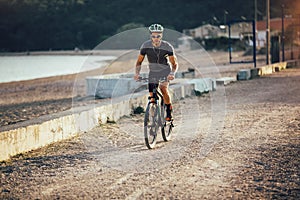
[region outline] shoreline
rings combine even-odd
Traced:
[[[48,56],[54,55],[52,56],[65,55],[76,56],[78,55],[91,56],[95,55],[100,56],[98,55],[107,56],[117,56],[122,54],[130,50],[131,49],[125,50],[127,49],[116,50],[112,49],[110,50],[109,49],[105,50],[66,50],[40,51],[34,51],[14,52],[0,52],[0,57],[3,56],[31,56],[50,55]]]
[[[0,84],[7,83],[17,82],[22,81],[26,81],[38,79],[59,76],[63,76],[74,75],[87,72],[92,71],[99,68],[104,68],[115,60],[121,55],[127,52],[127,50],[89,50],[87,51],[82,51],[78,52],[70,51],[55,51],[51,52],[45,51],[39,51],[28,54],[25,52],[12,52],[0,53],[0,60],[3,59],[3,65],[2,63],[3,70],[2,78]],[[36,74],[37,67],[41,68],[41,66],[45,66],[45,70],[42,74],[39,69]],[[4,68],[10,64],[15,68],[7,70]],[[6,72],[10,74],[7,76],[3,76]],[[57,63],[61,60],[63,64]],[[34,70],[32,74],[30,70]],[[45,61],[43,56],[46,56]],[[26,63],[23,63],[23,58]]]

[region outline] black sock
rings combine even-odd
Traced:
[[[172,105],[170,104],[166,104],[167,112],[173,111],[172,110]]]

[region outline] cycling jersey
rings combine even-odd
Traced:
[[[174,50],[173,46],[166,41],[162,40],[160,46],[158,47],[154,47],[151,40],[147,40],[149,41],[144,42],[140,50],[140,54],[144,56],[146,55],[149,63],[149,71],[150,69],[149,76],[149,80],[154,78],[157,79],[163,78],[168,76],[171,70],[171,66],[168,62],[167,56],[173,56],[174,54]]]

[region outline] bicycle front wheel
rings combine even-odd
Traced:
[[[159,127],[159,108],[157,104],[153,103],[149,103],[146,109],[146,111],[144,121],[144,134],[146,146],[150,149],[154,148],[155,145],[157,140],[157,134]]]
[[[166,142],[171,140],[171,136],[172,130],[174,126],[172,121],[165,121],[164,125],[163,125],[161,130],[162,132],[162,136],[164,140],[165,142],[166,140]]]
[[[166,142],[171,140],[171,136],[172,130],[174,126],[172,121],[167,121],[165,120],[166,116],[166,106],[164,105],[163,104],[161,109],[162,123],[163,121],[161,129],[163,140]]]

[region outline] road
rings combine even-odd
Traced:
[[[299,168],[300,138],[300,68],[293,68],[253,80],[237,82],[225,87],[219,87],[216,91],[197,97],[188,97],[174,104],[175,127],[172,141],[165,143],[160,136],[156,149],[148,150],[144,144],[142,122],[143,124],[143,114],[124,117],[120,121],[99,126],[72,139],[54,144],[29,153],[16,156],[9,161],[0,163],[0,199],[270,199],[274,198],[287,199],[300,199],[300,172]]]

